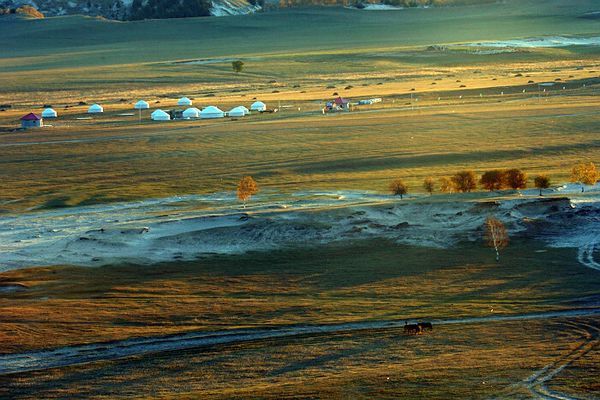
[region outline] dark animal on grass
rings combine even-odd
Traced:
[[[406,324],[404,327],[404,333],[408,335],[416,335],[421,333],[422,332],[421,327],[417,324]]]
[[[419,322],[418,325],[421,329],[423,331],[432,331],[433,327],[431,322]]]

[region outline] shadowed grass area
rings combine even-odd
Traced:
[[[188,263],[176,263],[153,266],[117,266],[94,268],[55,267],[11,271],[0,274],[1,282],[22,284],[28,287],[26,291],[0,295],[0,352],[13,352],[36,348],[188,331],[304,323],[328,323],[376,319],[443,318],[467,316],[488,316],[492,313],[513,314],[573,307],[571,300],[598,293],[598,282],[591,278],[595,272],[581,267],[570,250],[546,249],[535,243],[514,243],[506,250],[501,263],[495,264],[493,252],[476,244],[466,244],[447,250],[408,247],[379,240],[342,245],[331,245],[308,249],[292,249],[263,253],[252,253],[241,256],[215,256]]]

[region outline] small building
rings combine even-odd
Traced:
[[[151,115],[151,119],[154,121],[167,121],[171,120],[171,116],[166,112],[162,110],[158,109],[159,110],[155,110]]]
[[[260,101],[257,101],[253,103],[250,108],[251,111],[257,111],[262,112],[266,111],[266,104]]]
[[[167,110],[166,112],[169,114],[171,119],[174,120],[179,119],[183,119],[183,110],[177,109],[173,109],[175,110]]]
[[[98,104],[92,104],[88,109],[88,113],[103,113],[103,107]]]
[[[328,101],[322,111],[324,113],[332,113],[344,111],[350,111],[350,103],[348,100],[341,97],[338,97],[332,101]],[[372,104],[370,103],[364,103],[367,104]]]
[[[243,117],[248,114],[247,113],[244,109],[243,107],[240,106],[233,108],[228,112],[228,116],[231,117]]]
[[[349,110],[350,106],[350,101],[341,97],[339,97],[335,99],[334,102],[335,105],[343,110]]]
[[[193,107],[186,109],[182,114],[182,118],[187,119],[195,119],[200,117],[200,112],[201,112],[198,108],[194,107]]]
[[[43,127],[43,118],[36,115],[33,112],[21,117],[21,127],[25,129],[30,128],[38,128]]]
[[[134,109],[138,110],[149,109],[149,103],[143,100],[139,100],[134,106]]]
[[[41,117],[44,118],[57,118],[57,113],[54,109],[50,108],[46,108],[42,113]]]
[[[225,113],[217,107],[213,106],[208,106],[201,111],[200,116],[201,119],[219,118],[223,118],[225,115]]]
[[[178,100],[177,105],[180,106],[190,106],[192,105],[192,101],[188,98],[186,97],[182,97],[182,98]]]

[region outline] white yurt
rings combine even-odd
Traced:
[[[46,108],[42,113],[42,118],[57,118],[57,113],[54,109],[50,108]]]
[[[237,108],[240,108],[244,110],[245,115],[246,115],[250,114],[250,110],[244,106],[240,106]]]
[[[192,101],[188,98],[186,97],[182,97],[182,98],[178,100],[177,105],[182,106],[190,106],[192,105]]]
[[[103,108],[101,105],[97,104],[92,104],[88,109],[88,113],[103,113]]]
[[[260,101],[256,101],[251,105],[250,110],[255,111],[265,111],[266,109],[266,104]]]
[[[226,115],[223,111],[218,108],[214,106],[208,106],[202,110],[200,114],[200,118],[204,119],[211,118],[222,118]]]
[[[159,110],[155,110],[151,115],[151,117],[153,121],[167,121],[171,119],[169,114],[163,111],[163,110],[157,109]]]
[[[231,117],[243,117],[247,114],[246,113],[242,107],[235,107],[228,112],[228,116]]]
[[[134,109],[139,110],[145,109],[149,109],[149,103],[143,100],[139,100],[134,106]]]
[[[192,107],[187,109],[182,113],[182,117],[186,119],[195,118],[199,118],[201,112],[198,108]]]

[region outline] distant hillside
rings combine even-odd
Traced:
[[[400,7],[432,7],[472,4],[490,3],[498,0],[84,0],[0,0],[0,9],[15,9],[24,5],[31,6],[48,16],[55,16],[73,14],[79,14],[91,16],[101,16],[111,19],[129,20],[144,19],[177,18],[183,17],[240,15],[252,13],[265,9],[273,9],[287,7],[318,6],[356,6],[361,9],[366,4],[385,4]]]
[[[30,18],[40,19],[45,18],[43,14],[35,8],[29,5],[25,5],[14,8],[6,7],[0,7],[0,15],[19,15],[24,16]]]
[[[181,17],[241,15],[255,12],[261,9],[258,0],[87,0],[83,1],[78,0],[0,0],[0,9],[13,9],[27,4],[37,9],[47,16],[55,16],[77,14],[92,16],[100,16],[112,19],[126,20],[134,19],[173,18]]]

